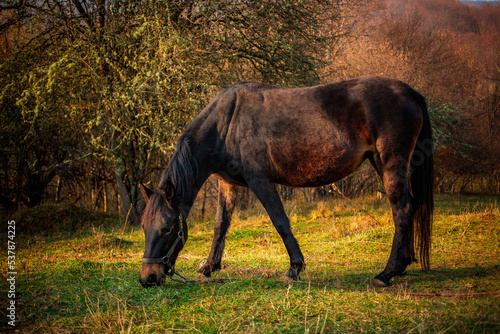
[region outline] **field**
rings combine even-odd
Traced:
[[[368,197],[354,201],[331,199],[315,202],[288,202],[286,206],[294,231],[306,259],[307,268],[300,283],[285,282],[284,277],[288,264],[288,257],[279,236],[260,206],[237,212],[228,236],[222,271],[213,275],[220,280],[201,283],[181,283],[169,281],[160,287],[143,289],[138,282],[139,270],[145,239],[140,227],[124,226],[117,217],[92,212],[70,205],[45,205],[16,215],[16,330],[22,333],[167,333],[171,332],[208,333],[231,332],[278,333],[315,333],[378,332],[431,333],[500,332],[500,222],[499,197],[469,196],[439,196],[436,201],[430,272],[423,273],[417,264],[410,265],[407,275],[393,279],[391,286],[383,290],[374,290],[369,287],[370,280],[383,269],[389,254],[393,226],[387,201]],[[189,220],[189,239],[177,263],[177,269],[187,277],[193,277],[198,267],[208,254],[212,235],[212,219],[200,220],[196,213]],[[6,326],[7,263],[4,259],[0,265],[2,276],[2,326]],[[1,243],[8,244],[5,232]]]

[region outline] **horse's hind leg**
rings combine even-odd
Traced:
[[[221,262],[225,244],[225,239],[227,231],[230,225],[232,215],[237,202],[238,187],[230,184],[222,180],[219,180],[219,184],[218,203],[214,228],[214,235],[210,253],[206,262],[198,271],[201,274],[207,277],[210,277],[212,272],[221,269]]]
[[[393,159],[400,162],[395,161],[391,164],[385,164],[383,171],[383,179],[389,201],[390,201],[395,227],[395,232],[390,256],[384,271],[375,277],[372,281],[372,286],[379,287],[387,286],[392,277],[403,274],[407,266],[415,260],[414,256],[413,235],[413,212],[411,204],[409,191],[407,186],[406,163],[400,159]]]

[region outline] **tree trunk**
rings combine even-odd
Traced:
[[[116,157],[115,162],[115,174],[117,181],[117,186],[119,197],[120,197],[121,211],[127,223],[132,225],[136,225],[140,223],[143,201],[139,201],[138,194],[137,180],[131,180],[126,171],[126,167],[122,159]]]

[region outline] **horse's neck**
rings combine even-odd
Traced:
[[[210,175],[207,168],[206,163],[200,160],[201,155],[194,150],[192,151],[187,142],[183,142],[179,141],[177,150],[172,159],[169,166],[169,171],[166,172],[167,176],[173,181],[173,183],[176,188],[176,200],[182,213],[187,216],[194,202],[199,191],[206,180]]]
[[[177,180],[182,186],[182,190],[179,197],[179,203],[182,203],[183,207],[189,211],[194,202],[199,191],[207,179],[216,168],[212,164],[217,163],[218,159],[213,159],[212,155],[216,145],[210,135],[211,131],[205,129],[218,126],[209,119],[210,109],[208,106],[202,113],[196,117],[186,129],[177,144],[176,151],[170,164],[174,163],[173,170],[177,173],[177,177],[182,176],[182,178]],[[200,124],[204,124],[203,128]]]

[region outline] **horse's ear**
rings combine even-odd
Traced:
[[[174,185],[169,179],[166,184],[165,190],[165,196],[167,201],[171,203],[173,203],[173,202],[175,198],[176,190]]]
[[[153,193],[153,191],[145,186],[141,181],[139,184],[139,186],[140,190],[144,199],[147,205],[148,201],[149,203],[150,198]]]

